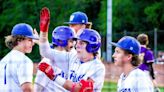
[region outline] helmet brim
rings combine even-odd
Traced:
[[[121,46],[114,42],[109,42],[109,44],[113,45],[113,46],[121,48]]]
[[[64,22],[64,24],[89,24],[89,22],[85,23],[77,22]]]
[[[39,37],[35,36],[27,36],[25,37],[30,38],[35,40],[39,40]]]

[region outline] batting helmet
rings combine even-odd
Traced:
[[[67,24],[87,24],[88,22],[88,18],[86,14],[82,12],[79,11],[77,12],[72,13],[70,17],[69,22],[64,22]]]
[[[74,38],[74,34],[73,30],[69,27],[65,26],[60,26],[58,27],[57,27],[53,30],[52,35],[52,44],[56,44],[55,45],[64,47],[67,46],[68,42],[69,39],[73,39]]]
[[[98,51],[101,45],[101,37],[98,32],[92,29],[83,29],[82,33],[76,38],[79,40],[80,40],[88,42],[87,46],[86,47],[87,52],[92,53],[94,53]]]
[[[25,37],[33,39],[40,39],[38,37],[33,34],[33,30],[31,26],[29,24],[23,23],[18,23],[20,24],[16,24],[13,28],[11,34],[12,35],[14,36],[19,35],[25,36]]]
[[[137,55],[140,53],[140,43],[134,38],[130,36],[126,36],[122,38],[116,43],[112,42],[109,43],[115,46],[123,49]]]

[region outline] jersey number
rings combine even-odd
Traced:
[[[7,63],[4,68],[4,84],[6,84],[6,71]]]

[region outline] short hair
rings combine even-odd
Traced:
[[[139,34],[137,38],[137,39],[140,43],[142,45],[148,45],[149,43],[148,35],[143,33],[141,34]]]

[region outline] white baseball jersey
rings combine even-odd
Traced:
[[[68,79],[74,82],[78,82],[82,79],[87,80],[89,77],[94,80],[94,92],[101,92],[101,90],[103,86],[105,75],[105,68],[103,64],[100,60],[95,58],[95,59],[89,61],[84,63],[85,62],[81,62],[78,58],[77,60],[77,56],[73,56],[72,58],[71,56],[69,63],[70,63],[69,70],[69,77]]]
[[[22,84],[27,82],[31,82],[32,84],[33,70],[33,64],[31,60],[23,53],[19,51],[15,50],[11,50],[0,62],[0,92],[22,92],[21,87]]]
[[[50,48],[49,43],[50,42],[48,42],[40,44],[40,54],[44,57],[50,59],[48,60],[44,60],[46,61],[42,60],[43,61],[48,63],[53,67],[57,67],[61,69],[62,71],[56,75],[62,76],[61,77],[66,79],[68,78],[68,74],[69,62],[68,63],[69,59],[69,53],[65,51],[60,51],[53,49]],[[65,89],[49,79],[45,74],[38,70],[37,73],[35,81],[34,89],[38,89],[35,87],[38,87],[38,85],[42,86],[43,88],[44,89],[40,91],[43,92],[62,92],[66,91]],[[75,54],[76,53],[75,50],[71,50],[71,52]],[[50,60],[51,62],[48,61]]]
[[[153,85],[151,81],[149,76],[148,76],[141,70],[137,68],[130,72],[128,76],[126,76],[123,74],[122,73],[118,82],[118,92],[154,92],[153,89]]]
[[[55,62],[56,63],[60,62],[60,59],[64,59],[64,58],[68,61],[66,62],[61,64],[61,66],[58,64],[57,66],[62,70],[68,70],[63,72],[64,74],[62,75],[69,75],[65,77],[65,79],[72,80],[74,82],[78,82],[82,79],[88,80],[87,79],[88,77],[92,78],[95,82],[94,83],[94,92],[101,92],[101,90],[103,86],[105,74],[105,68],[101,61],[100,60],[95,58],[95,59],[85,63],[83,63],[77,58],[77,54],[76,54],[75,50],[71,50],[71,52],[58,53],[59,56],[59,54],[63,55],[60,57],[56,55],[58,54],[54,54],[58,52],[55,50],[50,50],[49,43],[47,42],[44,44],[40,44],[40,49],[41,55],[45,57],[50,59],[50,60],[52,63],[54,59],[56,59]]]

